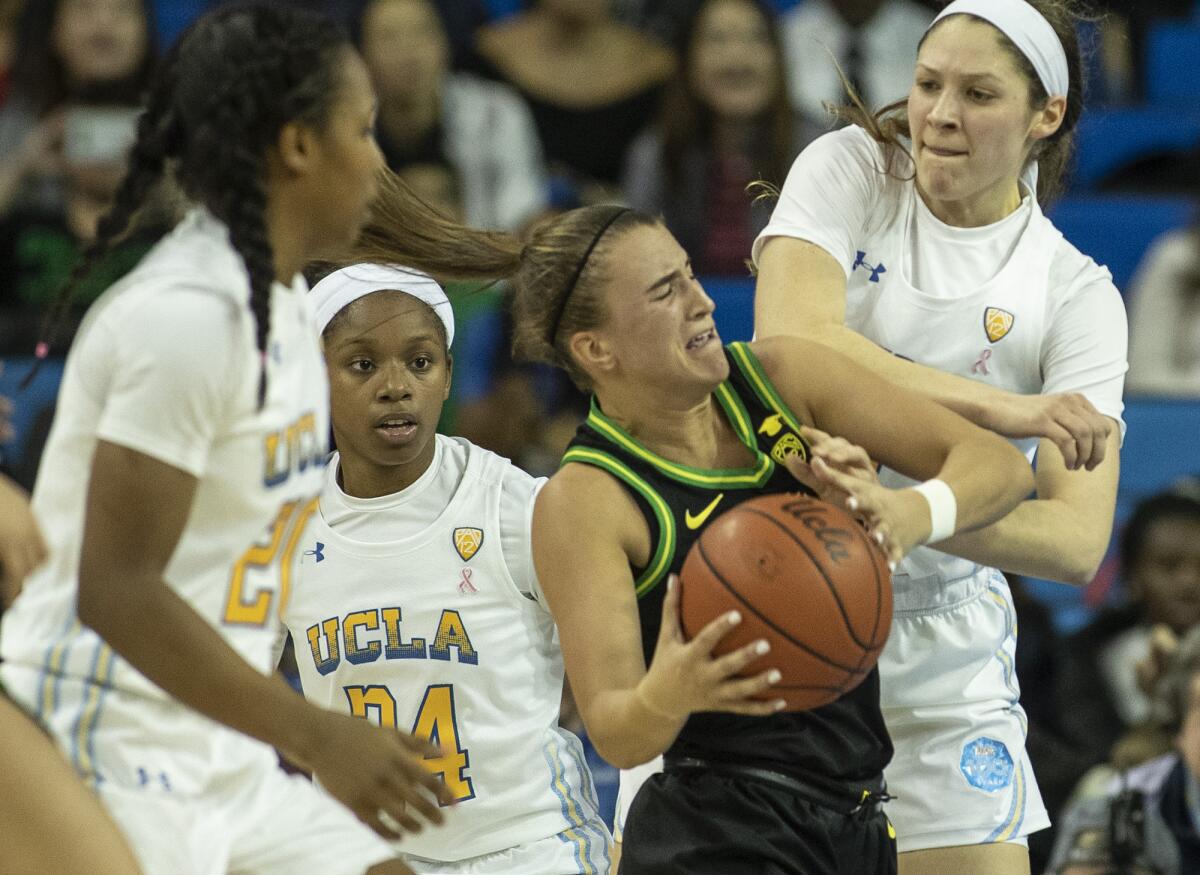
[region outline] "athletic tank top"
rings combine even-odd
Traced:
[[[760,495],[807,491],[782,464],[790,454],[808,455],[808,445],[800,434],[800,423],[779,396],[748,344],[734,343],[726,347],[731,376],[714,391],[715,400],[740,439],[754,453],[754,465],[742,469],[704,470],[678,465],[650,451],[605,416],[594,398],[588,420],[580,427],[562,462],[588,464],[605,470],[625,486],[640,508],[651,534],[653,550],[647,566],[632,568],[637,593],[644,654],[647,665],[652,662],[659,629],[667,574],[679,572],[690,547],[719,514]],[[809,711],[754,717],[714,712],[692,714],[666,755],[755,766],[785,773],[839,792],[859,792],[861,782],[877,779],[893,752],[880,712],[878,672],[873,669],[860,685],[831,704]]]
[[[558,726],[564,672],[554,622],[547,609],[515,582],[501,551],[500,506],[509,460],[470,444],[466,469],[444,511],[420,529],[397,531],[393,540],[377,543],[351,540],[329,526],[319,512],[308,528],[292,597],[282,617],[292,635],[305,696],[321,705],[439,741],[446,755],[426,764],[443,777],[459,804],[446,810],[446,824],[404,837],[397,848],[407,854],[449,863],[565,833],[580,844],[581,857],[596,860],[604,851],[579,828],[598,819],[595,792],[578,738]],[[336,462],[328,467],[325,495],[336,488]]]

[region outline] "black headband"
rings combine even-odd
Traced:
[[[610,217],[600,226],[583,255],[568,285],[560,300],[549,334],[549,342],[553,346],[567,304],[593,251],[600,240],[617,219],[627,212],[633,212],[629,207],[617,207]]]

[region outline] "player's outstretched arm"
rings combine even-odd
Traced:
[[[299,765],[317,774],[333,794],[381,834],[394,838],[395,832],[379,824],[379,812],[386,812],[406,829],[419,828],[418,818],[437,823],[443,819],[430,793],[450,801],[445,785],[421,765],[421,750],[399,733],[310,705],[278,678],[264,675],[243,660],[197,612],[163,582],[163,574],[180,538],[191,509],[197,482],[190,474],[128,448],[100,440],[94,457],[88,490],[79,576],[78,609],[79,619],[100,634],[123,658],[172,696],[210,718],[278,748]]]
[[[819,428],[859,445],[876,461],[917,480],[941,479],[951,488],[956,505],[956,530],[968,530],[993,522],[1011,511],[1034,487],[1032,471],[1020,452],[998,435],[978,427],[931,400],[898,387],[847,358],[815,342],[792,338],[775,338],[752,345],[783,398],[799,415],[806,415]],[[887,517],[871,521],[892,540],[892,559],[931,536],[929,503],[912,489],[891,490],[833,470],[828,475],[854,497],[859,511]]]
[[[1055,444],[1047,440],[1040,442],[1036,475],[1036,496],[1019,504],[1013,511],[993,524],[968,532],[960,533],[938,544],[939,550],[1018,574],[1077,585],[1085,585],[1093,579],[1106,553],[1111,536],[1119,475],[1119,429],[1116,423],[1107,440],[1109,462],[1092,470],[1069,470]]]
[[[0,474],[0,605],[8,603],[16,596],[25,577],[46,558],[46,547],[28,502],[28,498],[20,487],[4,476]]]
[[[829,253],[812,243],[788,237],[773,237],[766,241],[759,256],[755,300],[755,332],[759,340],[778,335],[804,337],[830,347],[896,384],[938,402],[978,425],[1008,437],[1042,437],[1055,443],[1070,469],[1097,467],[1106,456],[1107,438],[1115,425],[1085,398],[1075,393],[1024,396],[898,358],[845,325],[846,281],[842,269]]]
[[[692,712],[704,710],[721,710],[747,714],[771,714],[778,708],[775,702],[747,698],[768,689],[779,678],[768,670],[746,680],[733,677],[763,653],[758,642],[715,660],[711,654],[718,641],[736,625],[727,615],[716,619],[690,641],[684,641],[678,618],[678,588],[666,592],[654,660],[648,671],[644,660],[635,583],[629,567],[647,563],[652,552],[649,530],[632,499],[610,475],[586,465],[568,463],[540,491],[534,510],[532,544],[537,575],[557,624],[567,672],[590,739],[605,759],[621,769],[641,765],[667,750]],[[665,578],[657,586],[670,586]]]

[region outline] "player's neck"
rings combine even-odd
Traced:
[[[694,468],[715,469],[742,467],[751,463],[751,455],[738,439],[713,396],[709,395],[699,402],[691,405],[671,403],[647,404],[644,399],[601,398],[600,403],[606,417],[617,424],[647,449],[669,460]]]
[[[378,498],[399,493],[413,484],[426,472],[432,463],[435,450],[435,441],[431,440],[421,451],[418,457],[406,462],[393,465],[378,465],[366,459],[343,453],[339,457],[339,465],[337,475],[339,486],[345,494],[354,498]]]

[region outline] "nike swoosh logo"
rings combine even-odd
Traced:
[[[709,517],[723,498],[723,493],[721,493],[708,505],[699,513],[694,516],[690,510],[685,511],[685,523],[688,529],[694,530],[700,527]]]

